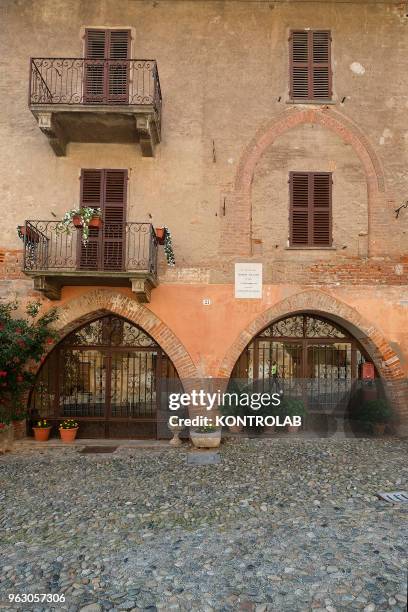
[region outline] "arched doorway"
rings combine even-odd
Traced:
[[[345,414],[351,405],[352,393],[360,376],[363,364],[371,361],[366,351],[352,335],[339,325],[321,316],[310,313],[299,313],[276,321],[265,328],[249,343],[237,361],[231,375],[231,379],[256,381],[257,390],[268,390],[272,385],[275,389],[303,399],[308,415],[319,414]],[[371,385],[370,389],[365,389],[366,397],[376,398],[378,391],[376,385]],[[378,373],[374,369],[374,376],[378,379]]]
[[[30,412],[33,417],[38,415],[57,423],[66,418],[75,418],[80,424],[79,435],[84,438],[166,438],[170,436],[167,426],[167,394],[180,388],[180,381],[174,365],[158,344],[139,327],[118,316],[106,315],[83,326],[67,335],[48,356],[37,377],[30,399]]]

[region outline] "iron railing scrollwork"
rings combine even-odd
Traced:
[[[61,231],[61,222],[56,220],[26,220],[23,232],[24,253],[23,266],[25,272],[59,272],[82,271],[127,272],[144,271],[153,275],[157,275],[157,252],[158,244],[153,226],[149,223],[130,222],[118,224],[103,223],[100,229],[91,229],[88,243],[83,241],[81,228],[70,227],[68,232]]]
[[[30,83],[29,102],[33,105],[63,105],[130,105],[153,106],[160,124],[162,98],[158,70],[156,61],[143,59],[115,60],[108,59],[100,60],[81,58],[32,58],[30,62]]]

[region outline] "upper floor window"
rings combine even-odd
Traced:
[[[129,76],[130,30],[109,30],[87,29],[85,33],[85,82],[84,93],[85,103],[103,102],[108,103],[128,102]]]
[[[310,100],[330,100],[332,96],[331,48],[331,35],[329,31],[292,31],[290,37],[290,98],[295,101]]]
[[[101,229],[90,229],[88,244],[79,243],[79,268],[86,269],[122,271],[124,267],[126,228],[125,224],[126,219],[127,186],[128,174],[126,169],[83,169],[81,173],[81,180],[80,203],[81,207],[100,208],[102,213],[103,224]]]
[[[289,181],[290,187],[290,246],[297,247],[330,247],[332,243],[332,173],[291,172]]]

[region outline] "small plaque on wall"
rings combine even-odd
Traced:
[[[262,299],[262,263],[235,263],[235,298]]]

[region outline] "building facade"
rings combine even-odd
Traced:
[[[2,77],[1,156],[3,221],[0,236],[0,298],[41,299],[45,309],[57,306],[62,341],[43,364],[29,401],[30,409],[55,419],[66,415],[83,419],[83,433],[94,436],[164,436],[157,424],[160,391],[180,381],[185,387],[197,380],[267,377],[275,360],[283,379],[329,380],[331,387],[360,379],[364,363],[373,364],[376,379],[384,381],[395,410],[395,429],[403,434],[408,424],[408,293],[407,202],[408,12],[407,2],[330,1],[171,1],[121,2],[68,0],[64,2],[7,0],[2,3]],[[83,206],[102,209],[102,223],[84,242],[81,228],[62,233],[57,226],[66,211]],[[262,263],[262,298],[236,298],[234,288],[235,263]],[[153,229],[166,226],[170,229],[176,264],[170,267]],[[318,382],[308,401],[312,409],[322,388]]]

